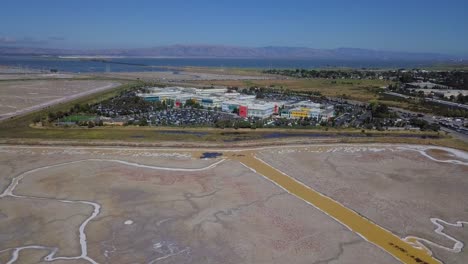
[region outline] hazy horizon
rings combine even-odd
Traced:
[[[136,4],[123,1],[81,1],[77,2],[53,1],[42,2],[34,1],[5,1],[0,12],[0,46],[47,48],[81,49],[146,48],[171,45],[215,45],[249,47],[304,47],[320,49],[353,48],[405,52],[435,53],[462,56],[468,55],[468,35],[466,31],[468,24],[468,2],[459,0],[445,1],[405,1],[399,0],[387,3],[364,0],[350,2],[337,0],[322,2],[301,0],[281,3],[265,1],[250,2],[242,0],[233,2],[215,1],[186,2],[182,1],[161,2],[157,1],[140,1]]]
[[[0,40],[0,47],[17,48],[28,48],[66,50],[81,50],[86,51],[113,50],[136,49],[146,49],[166,47],[175,47],[179,46],[182,47],[186,46],[195,47],[223,47],[230,48],[228,47],[239,48],[254,48],[252,49],[261,48],[292,48],[290,49],[301,48],[323,50],[332,50],[347,49],[377,51],[382,51],[404,53],[420,53],[437,54],[459,56],[468,56],[468,54],[454,54],[445,52],[417,51],[402,50],[390,49],[368,48],[348,46],[341,46],[330,48],[319,48],[311,46],[292,46],[282,45],[284,46],[276,45],[253,46],[243,45],[222,44],[200,43],[179,43],[160,45],[150,45],[129,47],[113,45],[112,47],[81,47],[83,48],[65,47],[43,46],[39,45],[39,46],[29,44],[3,43],[2,44]]]

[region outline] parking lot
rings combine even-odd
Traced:
[[[166,125],[171,126],[208,126],[212,125],[219,120],[233,119],[237,119],[239,117],[236,115],[218,111],[211,111],[200,109],[194,109],[188,108],[182,109],[175,108],[171,109],[156,111],[141,115],[137,117],[138,119],[145,118],[147,119],[149,125],[164,126]]]

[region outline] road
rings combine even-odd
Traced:
[[[461,108],[467,110],[468,110],[468,105],[458,103],[442,100],[431,98],[426,97],[424,100],[435,103],[446,105],[452,107]],[[384,94],[399,97],[406,99],[415,99],[413,100],[420,99],[415,97],[414,97],[398,93],[392,92],[384,92]]]
[[[435,123],[438,124],[439,122],[438,120],[443,117],[428,114],[420,113],[394,107],[388,107],[392,110],[396,112],[405,113],[413,115],[418,115],[418,118],[420,118],[426,121],[431,124],[431,123]],[[456,138],[457,138],[466,142],[468,142],[468,134],[461,133],[449,128],[442,126],[441,125],[441,130],[445,132],[449,133]]]

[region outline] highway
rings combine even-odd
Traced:
[[[457,103],[443,100],[425,97],[424,100],[435,103],[440,104],[446,105],[452,107],[460,108],[463,109],[468,110],[468,105],[464,104]],[[407,99],[420,99],[415,97],[393,92],[384,92],[384,94],[385,94],[402,98]]]
[[[426,121],[431,124],[434,123],[439,124],[439,121],[445,117],[430,115],[432,114],[426,114],[403,109],[395,107],[388,107],[393,111],[399,113],[405,113],[418,116],[418,118],[422,119]],[[445,126],[441,126],[441,130],[450,134],[454,137],[464,141],[468,143],[468,132],[466,133],[460,132]]]

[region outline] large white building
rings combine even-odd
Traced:
[[[335,114],[333,105],[323,105],[309,101],[302,101],[287,105],[287,108],[283,109],[280,114],[281,117],[294,119],[303,118],[310,118],[315,119],[318,121],[323,120],[327,120],[332,117],[334,117],[334,113]]]
[[[247,117],[252,117],[267,118],[278,112],[278,107],[277,105],[273,103],[269,103],[265,102],[266,103],[249,103],[245,105],[247,112]]]
[[[219,108],[223,111],[228,112],[236,112],[240,116],[245,118],[250,117],[267,118],[278,112],[279,114],[279,109],[287,105],[288,109],[282,112],[281,116],[289,118],[310,117],[319,119],[323,117],[332,115],[334,111],[324,111],[324,107],[319,104],[309,101],[303,101],[294,103],[289,105],[282,101],[275,101],[277,102],[257,100],[255,95],[247,95],[234,92],[228,92],[227,89],[203,89],[176,87],[170,87],[166,88],[150,88],[150,93],[137,94],[146,100],[151,102],[171,100],[174,101],[176,106],[182,105],[188,100],[193,100],[205,108]]]

